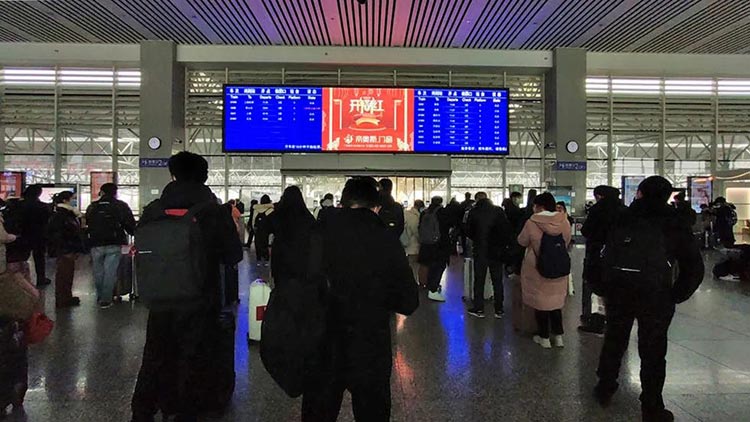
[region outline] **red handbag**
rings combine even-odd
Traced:
[[[50,320],[45,314],[37,312],[32,315],[32,317],[27,321],[26,338],[28,344],[38,344],[45,340],[51,333],[54,327],[54,321]]]

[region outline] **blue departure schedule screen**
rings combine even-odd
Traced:
[[[308,152],[321,151],[322,100],[323,90],[319,87],[226,87],[225,95],[224,147],[226,151],[271,151]]]
[[[225,152],[368,152],[470,155],[504,155],[509,153],[509,97],[507,89],[337,87],[265,86],[225,85],[223,109],[223,148]]]
[[[508,154],[508,93],[504,90],[433,89],[425,89],[415,88],[415,151],[457,154]]]

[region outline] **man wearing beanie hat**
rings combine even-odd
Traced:
[[[609,234],[603,253],[604,267],[602,280],[594,288],[595,293],[606,298],[607,328],[597,373],[599,380],[594,393],[600,404],[607,405],[618,388],[617,382],[622,358],[628,347],[633,323],[637,319],[642,391],[640,398],[644,422],[674,421],[673,413],[665,409],[662,393],[665,380],[668,330],[677,304],[686,301],[697,289],[703,279],[704,267],[698,244],[685,220],[678,217],[677,212],[667,204],[672,190],[672,184],[661,176],[651,176],[640,183],[635,202],[617,217],[617,223]]]

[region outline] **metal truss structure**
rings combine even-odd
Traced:
[[[599,184],[619,184],[620,176],[630,175],[659,174],[671,180],[675,186],[686,187],[688,176],[703,176],[713,174],[718,170],[750,167],[750,80],[706,79],[634,78],[591,77],[587,79],[587,116],[588,122],[587,157],[589,161],[587,183],[590,189]]]
[[[186,70],[185,119],[184,148],[206,156],[210,164],[209,184],[225,197],[280,191],[283,183],[280,155],[223,154],[221,146],[221,86],[225,83],[297,85],[509,87],[510,91],[511,154],[506,157],[453,156],[450,192],[485,190],[506,196],[509,183],[538,188],[543,187],[550,158],[542,153],[544,143],[544,76],[445,72],[420,72],[396,70],[356,71],[344,68],[327,70],[250,69]],[[590,189],[599,184],[619,184],[620,175],[661,174],[684,187],[688,176],[710,174],[718,170],[750,167],[750,84],[749,80],[590,77],[587,81],[588,105],[587,184]],[[139,139],[139,71],[131,69],[85,69],[57,68],[0,68],[0,170],[26,170],[29,183],[80,183],[86,194],[90,171],[115,171],[132,206],[137,207]]]
[[[85,69],[59,68],[5,68],[0,70],[0,132],[3,136],[0,146],[0,166],[5,170],[19,170],[27,172],[27,183],[64,183],[81,185],[85,205],[90,195],[90,171],[116,171],[121,187],[121,195],[137,205],[139,125],[140,106],[139,101],[140,71],[130,69]]]

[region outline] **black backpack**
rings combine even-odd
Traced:
[[[541,240],[539,255],[537,257],[537,269],[541,276],[548,279],[555,279],[569,275],[571,271],[571,261],[563,235],[551,235],[543,233]]]
[[[601,253],[603,261],[603,281],[607,289],[613,287],[629,287],[637,289],[644,288],[650,290],[657,288],[664,287],[664,281],[671,279],[672,266],[668,257],[665,237],[662,228],[656,223],[644,218],[628,218],[620,221],[609,231],[606,243]]]
[[[163,308],[202,298],[207,271],[207,253],[206,240],[196,215],[214,204],[209,202],[197,204],[187,210],[165,210],[158,201],[150,206],[156,207],[159,217],[138,226],[135,232],[136,268],[140,297],[148,307],[158,302]]]
[[[433,245],[438,243],[441,237],[439,221],[437,215],[437,211],[424,212],[420,222],[418,231],[420,244],[429,245]]]
[[[260,356],[264,366],[275,382],[292,398],[298,397],[304,392],[305,382],[315,370],[315,365],[318,360],[321,346],[325,337],[329,284],[322,271],[323,251],[322,240],[319,234],[314,233],[311,238],[307,278],[291,278],[275,286],[271,293],[262,324],[260,348]]]
[[[271,210],[269,209],[263,212],[259,212],[256,218],[255,219],[254,227],[253,228],[255,233],[261,233],[263,228],[264,228],[263,222],[265,221],[268,216],[267,212]]]
[[[511,261],[510,257],[512,244],[510,232],[509,234],[504,231],[511,227],[509,222],[507,222],[507,218],[502,211],[498,210],[490,230],[488,241],[488,257],[493,260],[503,262],[507,262]],[[507,224],[500,224],[506,219]]]
[[[379,211],[379,215],[381,219],[385,224],[389,231],[393,231],[398,227],[403,224],[403,208],[398,204],[394,202],[390,204],[384,204]]]
[[[23,230],[26,214],[22,208],[19,200],[13,200],[8,202],[5,208],[3,208],[2,213],[4,221],[4,226],[7,233],[17,235],[21,235]]]
[[[115,203],[107,201],[100,200],[92,203],[87,211],[88,236],[90,241],[95,244],[117,244],[122,240],[123,230],[120,217]]]

